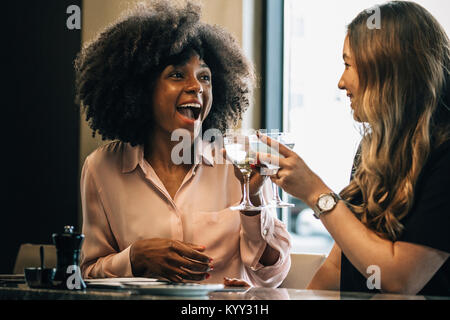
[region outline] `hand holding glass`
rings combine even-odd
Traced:
[[[249,136],[238,134],[227,134],[224,138],[224,145],[227,157],[240,171],[242,173],[244,181],[243,196],[242,202],[237,206],[231,208],[231,210],[250,211],[259,211],[263,209],[263,206],[255,206],[251,203],[249,191],[250,179],[252,171],[251,165],[256,164],[256,153],[250,149]]]

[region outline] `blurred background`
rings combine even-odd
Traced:
[[[53,233],[62,231],[64,225],[73,225],[77,231],[81,231],[81,213],[79,183],[81,168],[87,155],[105,142],[100,137],[92,138],[92,134],[74,101],[74,81],[73,62],[82,45],[94,39],[100,31],[119,17],[120,13],[138,0],[47,0],[39,1],[8,2],[5,6],[2,61],[4,73],[2,85],[2,109],[7,112],[2,124],[4,143],[2,162],[6,178],[0,233],[3,252],[0,261],[0,273],[11,273],[19,247],[24,243],[49,244]],[[336,87],[344,68],[341,56],[347,25],[362,10],[378,4],[376,0],[309,1],[305,0],[203,0],[203,21],[222,26],[234,35],[255,67],[258,83],[251,106],[240,125],[245,128],[277,129],[294,133],[296,140],[295,149],[315,172],[333,189],[338,192],[348,183],[353,159],[361,137],[358,125],[353,121],[346,95]],[[293,252],[328,253],[333,243],[332,238],[303,203],[284,194],[285,199],[296,204],[295,208],[279,210],[279,218],[286,223],[294,241]],[[445,0],[416,0],[435,15],[450,35],[450,2]],[[67,11],[74,6],[80,10],[80,28],[68,28],[75,11]]]

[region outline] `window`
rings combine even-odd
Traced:
[[[363,10],[374,6],[377,2],[372,0],[312,1],[284,0],[284,39],[283,108],[283,130],[293,132],[296,137],[296,145],[294,149],[305,161],[335,192],[339,192],[348,184],[354,155],[361,139],[359,127],[352,117],[350,105],[345,93],[338,89],[338,82],[343,71],[342,51],[346,32],[346,27],[357,14]],[[282,216],[292,236],[294,252],[306,252],[329,253],[334,241],[321,223],[312,216],[312,210],[298,200],[284,195],[286,199],[297,204],[294,209],[284,209]],[[442,0],[422,0],[417,2],[429,10],[450,34],[450,3]]]

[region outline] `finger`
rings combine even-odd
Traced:
[[[167,269],[167,275],[166,277],[172,281],[176,282],[193,281],[201,281],[207,278],[209,278],[209,274],[204,272],[194,272],[182,266],[181,267],[169,266]]]
[[[180,266],[180,271],[179,275],[185,280],[194,281],[201,281],[206,279],[210,277],[209,273],[203,272],[194,272],[182,266],[181,268]]]
[[[257,152],[257,161],[263,163],[275,165],[281,167],[287,166],[286,165],[286,158],[282,158],[272,154],[262,153]]]
[[[165,273],[166,277],[172,281],[177,282],[179,282],[185,280],[189,280],[190,276],[190,274],[189,270],[183,269],[183,267],[176,264],[168,264],[165,269]]]
[[[236,287],[250,287],[250,285],[245,281],[241,279],[237,279],[235,278],[231,279],[227,277],[224,277],[224,284],[225,286]]]
[[[279,154],[283,155],[284,157],[288,157],[295,153],[290,149],[281,143],[278,142],[265,135],[260,133],[257,130],[257,135],[260,140],[265,143],[273,149],[278,150]]]
[[[189,246],[193,249],[201,252],[205,251],[206,247],[207,246],[201,245],[200,245],[189,243],[184,243]]]
[[[175,275],[168,276],[165,278],[172,282],[179,283],[184,283],[184,282],[183,278],[178,275],[174,274]]]
[[[191,271],[196,272],[207,272],[213,269],[213,267],[211,263],[206,263],[200,262],[184,257],[183,258],[179,265],[188,269]]]
[[[175,241],[173,244],[173,248],[175,252],[177,252],[180,256],[185,257],[198,262],[203,263],[208,263],[213,260],[207,255],[199,251],[192,248],[191,246],[180,241]]]
[[[203,280],[208,277],[208,273],[205,271],[209,269],[208,267],[203,267],[203,271],[197,271],[190,269],[191,265],[190,266],[190,261],[180,257],[176,260],[172,260],[168,261],[168,264],[163,268],[165,269],[164,273],[164,277],[174,282],[181,282],[184,280],[194,280],[198,281]]]
[[[177,253],[173,253],[168,255],[166,259],[167,266],[170,268],[180,268],[182,267],[194,273],[202,272],[204,273],[208,271],[213,269],[212,265],[208,263],[201,262],[182,256],[181,256]]]

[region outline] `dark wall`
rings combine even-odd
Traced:
[[[77,227],[79,180],[78,166],[79,158],[79,112],[74,102],[74,82],[73,61],[81,47],[81,30],[69,30],[66,26],[66,21],[69,16],[66,12],[68,6],[77,5],[82,9],[80,0],[48,0],[44,1],[11,1],[6,5],[2,4],[3,35],[2,54],[3,66],[1,103],[3,112],[2,131],[2,165],[5,189],[2,193],[2,205],[0,221],[0,242],[2,247],[0,259],[0,273],[11,273],[20,244],[25,243],[51,243],[51,233],[62,231],[64,225],[71,224]]]

